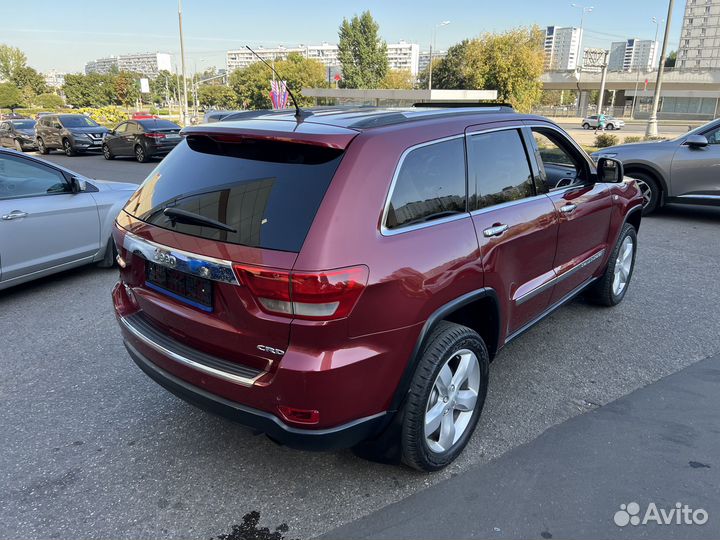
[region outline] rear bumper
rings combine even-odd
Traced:
[[[145,356],[126,339],[125,346],[135,363],[153,380],[178,397],[200,408],[232,420],[250,428],[261,431],[277,442],[295,448],[307,450],[326,450],[351,447],[373,436],[384,424],[388,413],[384,412],[369,417],[361,418],[333,428],[316,430],[295,428],[286,425],[273,415],[226,399],[222,397],[208,392],[181,379],[160,368]]]

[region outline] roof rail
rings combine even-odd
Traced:
[[[468,101],[428,101],[426,102],[418,102],[413,104],[413,107],[420,108],[424,107],[443,108],[483,108],[496,109],[503,112],[514,112],[514,109],[512,105],[507,103]]]

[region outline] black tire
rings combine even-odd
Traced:
[[[107,244],[105,254],[102,260],[97,263],[97,266],[101,268],[111,268],[115,265],[117,253],[117,251],[114,240],[111,236]]]
[[[614,124],[611,123],[607,125],[607,130],[611,131],[615,129],[615,128]]]
[[[661,206],[662,192],[657,180],[653,177],[643,172],[631,172],[626,175],[637,180],[638,186],[643,194],[643,204],[642,215],[645,216],[651,214]]]
[[[149,156],[144,148],[141,144],[137,144],[134,149],[134,152],[136,160],[141,163],[145,163],[149,161]]]
[[[588,291],[587,298],[593,302],[599,305],[610,307],[619,304],[623,299],[628,289],[634,270],[637,251],[637,234],[635,228],[630,224],[626,223],[623,228],[609,258],[608,264],[602,277],[593,284]],[[618,294],[614,289],[615,270],[619,262],[618,257],[626,238],[628,238],[632,241],[633,249],[630,269],[626,280],[626,284]]]
[[[428,338],[412,380],[405,405],[401,435],[402,460],[406,465],[422,471],[436,471],[450,464],[463,450],[473,433],[481,413],[487,392],[489,369],[489,357],[486,346],[481,337],[472,329],[453,323],[442,321]],[[479,384],[472,416],[458,439],[446,451],[438,452],[430,448],[425,436],[425,416],[438,375],[446,364],[454,361],[457,352],[463,349],[471,351],[477,359],[479,371]],[[436,404],[441,404],[438,397]],[[455,415],[455,411],[450,412]]]
[[[115,156],[112,153],[107,145],[108,144],[103,144],[102,147],[102,151],[103,155],[106,160],[113,160]]]
[[[19,140],[15,139],[14,142],[14,149],[20,152],[24,152],[23,151],[22,143]]]
[[[76,151],[73,147],[72,144],[69,139],[65,138],[62,141],[63,148],[63,152],[64,152],[66,156],[71,157],[76,155]]]
[[[45,155],[49,154],[49,150],[45,145],[44,141],[41,137],[37,137],[37,142],[38,150],[40,154]]]
[[[582,126],[583,129],[588,130],[590,127],[589,123],[583,123]]]

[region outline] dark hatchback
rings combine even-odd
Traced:
[[[109,160],[121,156],[133,156],[139,162],[146,162],[156,156],[163,156],[170,152],[181,140],[180,131],[180,126],[170,121],[157,119],[146,119],[142,120],[132,120],[121,123],[105,137],[102,147],[104,157]]]
[[[35,120],[29,119],[15,119],[0,122],[0,146],[14,148],[19,151],[32,150],[37,148],[35,141],[34,131],[35,127]]]

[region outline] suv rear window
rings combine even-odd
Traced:
[[[143,183],[127,204],[125,211],[143,221],[181,233],[224,242],[268,249],[296,252],[300,250],[323,197],[342,158],[341,150],[288,142],[241,139],[223,142],[200,135],[191,135],[171,152]],[[172,222],[162,213],[167,206],[227,224],[235,233],[200,224],[190,224],[176,220]]]

